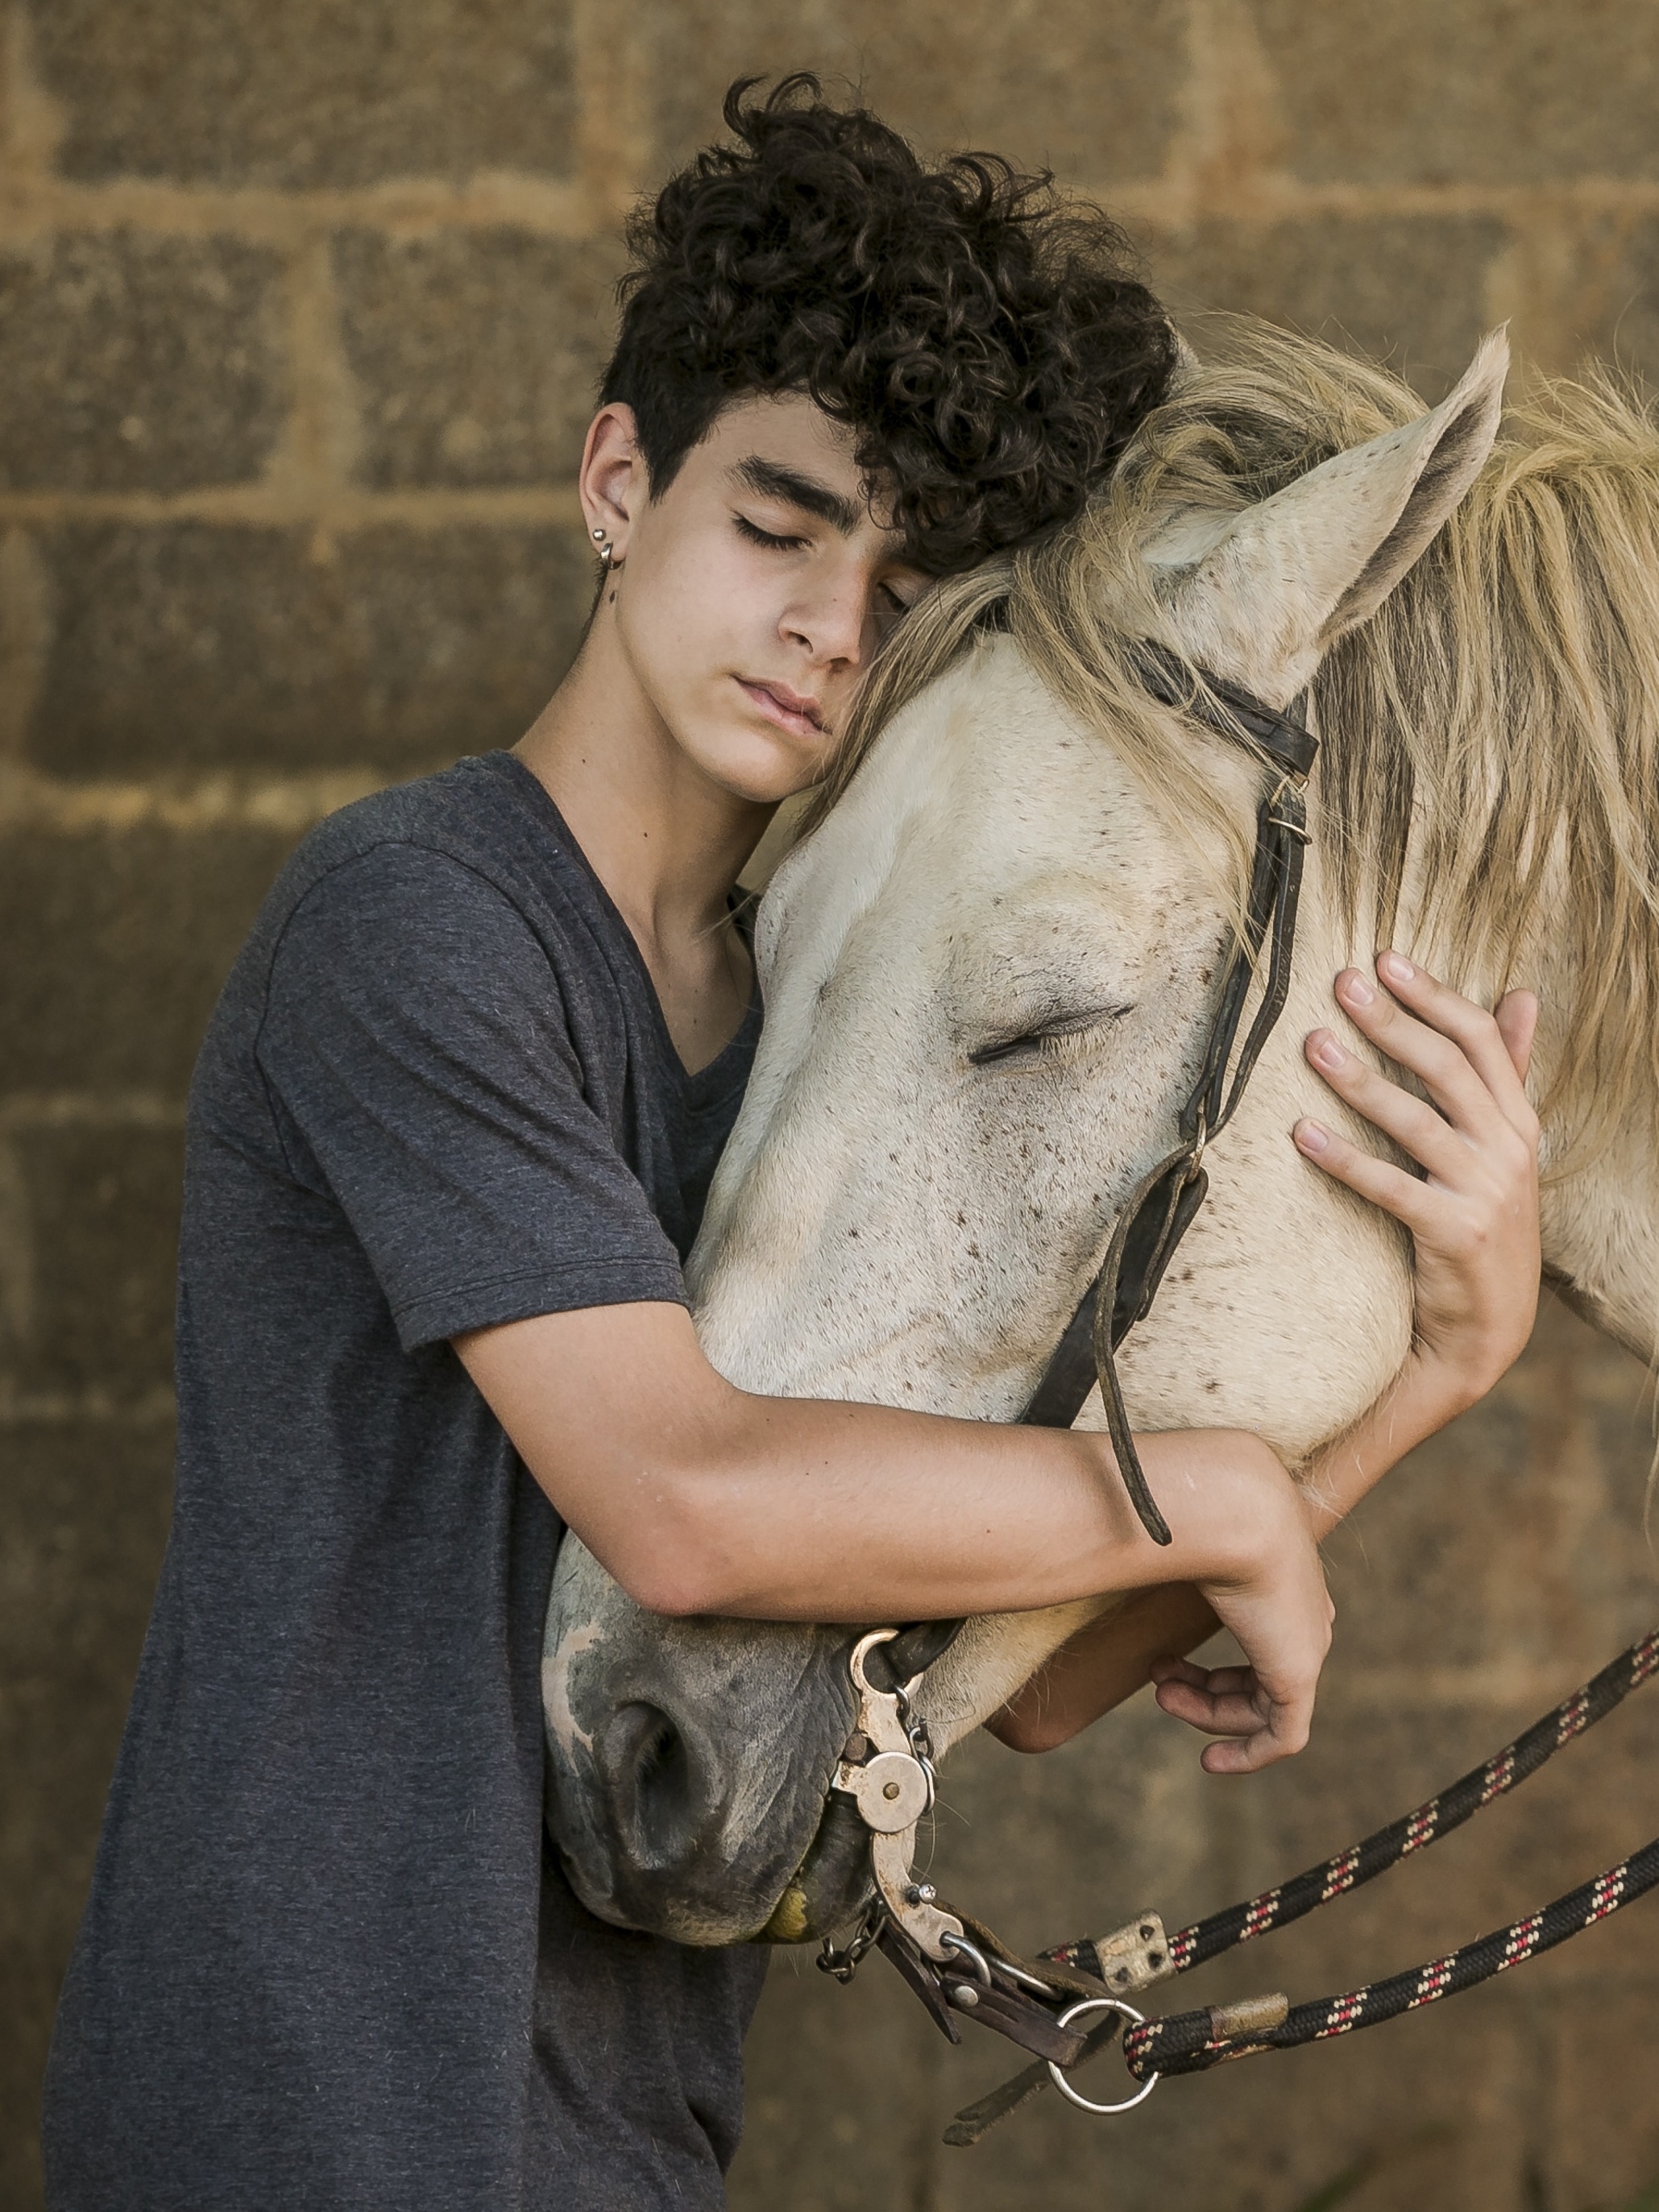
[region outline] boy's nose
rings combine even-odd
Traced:
[[[836,672],[854,669],[862,664],[866,629],[871,617],[867,595],[860,590],[830,592],[811,606],[794,609],[786,619],[787,632],[805,649],[813,665]]]

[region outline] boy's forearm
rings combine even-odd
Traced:
[[[1170,1578],[1224,1577],[1261,1556],[1259,1468],[1270,1456],[1257,1440],[1217,1431],[1149,1437],[1142,1456],[1175,1537],[1167,1549],[1147,1538],[1127,1500],[1106,1437],[964,1421],[872,1406],[750,1399],[732,1458],[684,1473],[678,1490],[686,1551],[702,1583],[675,1609],[757,1618],[845,1619],[938,1618],[1042,1607],[1106,1591],[1139,1590]]]
[[[886,1620],[1034,1608],[1160,1582],[1224,1576],[1260,1558],[1267,1542],[1258,1522],[1283,1510],[1284,1474],[1258,1440],[1215,1431],[1146,1439],[1146,1469],[1176,1538],[1167,1552],[1146,1538],[1125,1494],[1105,1437],[967,1421],[860,1404],[751,1396],[708,1368],[682,1309],[646,1305],[539,1317],[459,1341],[457,1348],[529,1467],[562,1516],[626,1589],[653,1610],[775,1619]]]
[[[1455,1370],[1414,1351],[1383,1393],[1352,1427],[1320,1449],[1300,1471],[1297,1482],[1307,1500],[1310,1528],[1321,1542],[1398,1461],[1462,1413],[1484,1393]]]

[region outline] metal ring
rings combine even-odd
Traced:
[[[981,1951],[964,1936],[945,1931],[939,1939],[942,1947],[948,1952],[958,1953],[964,1956],[974,1968],[984,1986],[988,1989],[993,1986],[991,1969],[988,1962]]]
[[[1093,2114],[1109,2116],[1126,2112],[1143,2102],[1161,2078],[1157,2071],[1148,2076],[1133,2097],[1115,2104],[1096,2103],[1082,2096],[1071,2085],[1060,2064],[1050,2061],[1048,2069],[1055,2087],[1077,2107]],[[1145,2015],[1120,1999],[1107,1997],[1079,2002],[1060,2015],[1056,2025],[1064,2028],[1086,2014],[1111,2010],[1134,2025],[1144,2024]]]
[[[857,1641],[849,1660],[849,1669],[853,1681],[858,1689],[870,1694],[880,1694],[868,1680],[864,1673],[863,1663],[867,1654],[878,1645],[895,1640],[900,1633],[896,1626],[870,1631]]]

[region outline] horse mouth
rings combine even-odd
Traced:
[[[750,1941],[775,1944],[799,1944],[817,1941],[846,1926],[866,1905],[875,1888],[869,1853],[870,1832],[852,1798],[833,1790],[828,1794],[823,1816],[806,1852],[778,1899],[766,1923]]]

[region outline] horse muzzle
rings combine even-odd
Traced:
[[[550,1612],[541,1677],[549,1745],[547,1823],[574,1891],[589,1911],[614,1923],[702,1947],[745,1940],[805,1941],[842,1923],[857,1909],[868,1886],[867,1852],[861,1858],[826,1799],[854,1713],[845,1658],[853,1630],[700,1619],[665,1620],[643,1613],[569,1536],[564,1540]]]

